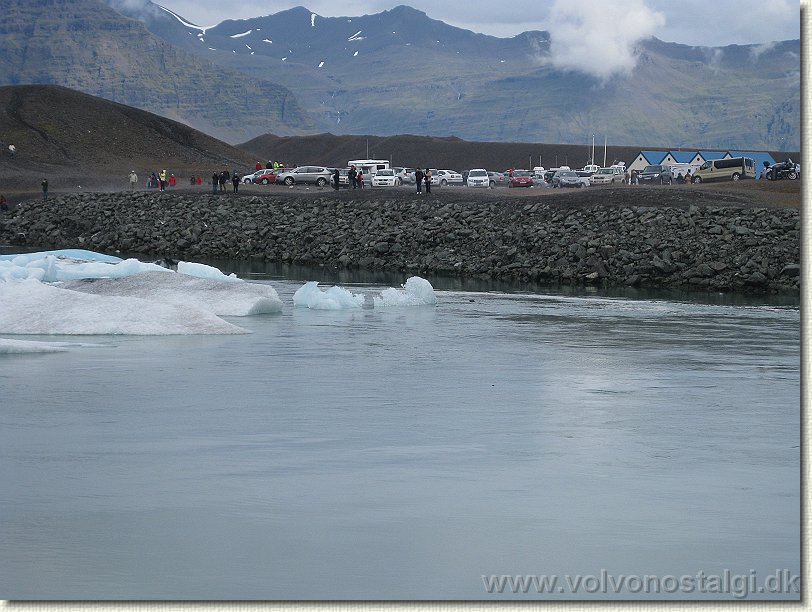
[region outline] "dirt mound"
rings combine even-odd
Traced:
[[[58,86],[25,85],[0,88],[0,133],[3,139],[0,160],[1,187],[6,191],[28,184],[40,175],[70,183],[102,186],[111,174],[119,181],[132,169],[139,173],[163,169],[176,172],[194,168],[202,172],[210,168],[243,167],[249,163],[249,156],[240,150],[180,123],[144,111]],[[15,144],[17,152],[12,158],[7,149],[9,144]]]

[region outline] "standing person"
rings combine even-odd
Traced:
[[[195,178],[195,183],[197,186],[201,186],[203,181],[201,176],[199,175],[198,174]]]
[[[43,178],[41,184],[41,186],[43,194],[43,199],[47,199],[48,191],[48,182],[47,178]]]
[[[334,190],[338,191],[339,187],[340,173],[338,168],[337,167],[334,171],[333,176],[333,186]]]
[[[9,210],[6,199],[4,195],[0,194],[0,211],[7,211]]]
[[[12,157],[14,157],[16,153],[16,148],[14,144],[9,144],[8,149],[11,156]]]
[[[217,193],[218,189],[219,182],[220,176],[218,172],[214,172],[212,176],[212,187],[213,193]]]
[[[134,170],[133,169],[129,175],[130,191],[131,189],[131,191],[135,189],[136,184],[138,180],[138,178]]]
[[[177,183],[177,180],[174,174],[172,172],[169,177],[168,183],[170,187],[175,187]]]
[[[356,176],[356,181],[360,189],[363,189],[363,171],[359,169]]]
[[[255,165],[255,170],[258,171],[262,169],[262,163],[259,161],[257,161]]]
[[[624,172],[624,177],[623,182],[628,185],[631,185],[631,177],[629,172],[628,169]]]
[[[238,189],[240,181],[240,177],[238,173],[234,172],[232,175],[232,179],[233,191],[234,193],[238,193]]]
[[[163,169],[159,174],[159,181],[160,191],[165,191],[167,183],[167,173],[165,169]]]
[[[426,168],[424,175],[425,186],[425,190],[427,194],[431,194],[431,179],[432,177],[430,168]]]
[[[415,171],[416,194],[422,194],[422,184],[424,176],[423,171],[419,168],[418,167]]]
[[[357,185],[356,177],[357,173],[354,165],[352,165],[348,173],[349,182],[352,188],[352,189],[356,189]]]
[[[195,186],[196,182],[195,176],[194,175],[190,177],[190,186],[193,187]]]
[[[685,183],[689,185],[692,184],[692,179],[691,172],[690,168],[689,168],[686,173],[685,178]]]

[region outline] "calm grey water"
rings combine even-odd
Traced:
[[[81,337],[101,345],[54,354],[0,357],[0,597],[6,599],[367,599],[469,599],[634,597],[626,593],[487,593],[482,575],[634,575],[751,574],[763,579],[781,569],[800,574],[800,327],[798,306],[691,302],[529,292],[437,290],[437,307],[329,312],[293,309],[291,296],[305,279],[271,281],[287,306],[282,314],[230,319],[254,333],[227,337]],[[344,284],[370,296],[392,283]],[[641,596],[674,598],[702,596],[677,592]]]

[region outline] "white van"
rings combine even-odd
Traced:
[[[369,183],[371,186],[371,180],[379,170],[390,169],[389,160],[360,159],[358,160],[351,160],[347,162],[347,167],[355,166],[356,170],[359,170],[363,172],[364,180],[369,179]]]

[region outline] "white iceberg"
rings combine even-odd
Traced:
[[[0,283],[0,334],[58,334],[81,335],[116,334],[147,335],[208,334],[226,334],[249,333],[239,327],[225,321],[210,311],[176,304],[168,304],[140,298],[87,294],[29,279],[21,281]]]
[[[283,305],[275,289],[269,285],[245,282],[240,279],[227,277],[215,268],[210,268],[218,273],[226,282],[177,273],[145,272],[122,278],[112,278],[72,281],[61,284],[62,288],[89,294],[140,298],[167,304],[173,304],[208,311],[221,316],[246,316],[280,312]]]
[[[247,316],[281,311],[282,303],[275,289],[268,285],[246,282],[233,275],[225,275],[218,268],[190,262],[177,262],[179,273],[159,264],[115,257],[78,249],[68,249],[0,256],[0,334],[123,334],[146,335],[249,333],[239,327],[223,320],[218,316]],[[6,345],[5,351],[10,352],[20,345]]]
[[[336,286],[322,291],[318,286],[318,281],[309,281],[297,290],[293,297],[294,306],[320,310],[338,310],[358,308],[363,308],[365,299],[363,294],[353,294],[346,289]]]
[[[380,297],[373,297],[373,303],[375,308],[436,305],[436,297],[431,283],[427,280],[417,276],[409,277],[401,289],[391,288],[380,291]]]

